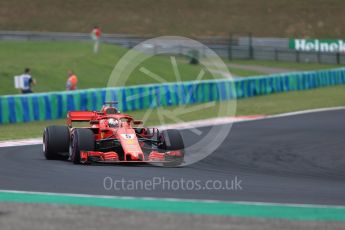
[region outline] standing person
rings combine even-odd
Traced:
[[[72,72],[74,71],[69,70],[68,73],[68,78],[66,84],[66,90],[70,91],[71,90],[76,90],[77,88],[78,79],[76,75]]]
[[[91,37],[94,42],[94,53],[98,53],[99,49],[99,44],[102,33],[100,28],[97,26],[95,26],[92,31],[91,33]]]
[[[21,79],[23,83],[23,87],[21,89],[21,93],[25,94],[32,93],[33,93],[32,88],[33,85],[36,85],[36,81],[30,74],[31,71],[30,68],[25,68],[24,73],[21,75]]]

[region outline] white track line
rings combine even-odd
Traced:
[[[262,119],[265,119],[275,118],[291,116],[300,115],[311,113],[320,112],[330,111],[339,110],[345,109],[345,106],[340,106],[336,107],[332,107],[324,108],[313,109],[298,111],[286,113],[274,115],[269,115]]]
[[[42,138],[33,138],[29,139],[22,139],[16,140],[0,141],[0,148],[3,147],[21,146],[33,145],[42,144]]]
[[[300,115],[319,112],[339,110],[345,109],[345,106],[338,106],[340,107],[323,108],[306,110],[286,113],[274,115],[267,115],[269,116],[261,115],[244,116],[232,117],[223,117],[199,120],[182,123],[159,126],[156,128],[165,129],[181,129],[198,128],[210,126],[215,125],[221,125],[225,124],[242,122],[258,120],[277,118],[284,117]],[[35,145],[42,144],[42,138],[33,138],[29,139],[12,140],[4,141],[0,141],[0,147],[7,147],[20,146]]]
[[[181,123],[175,124],[170,124],[159,126],[156,128],[165,130],[168,129],[181,129],[179,130],[194,128],[199,128],[203,127],[216,125],[220,125],[239,122],[244,121],[256,120],[261,119],[267,117],[264,115],[250,115],[252,116],[247,116],[227,117],[222,117],[199,120],[196,120],[188,122]]]
[[[217,203],[240,204],[246,205],[269,206],[282,206],[291,207],[312,208],[335,208],[344,209],[345,206],[337,205],[308,204],[287,203],[265,202],[260,202],[238,201],[227,201],[217,200],[205,199],[207,200],[201,199],[193,199],[171,198],[166,198],[144,197],[122,196],[98,195],[84,194],[64,193],[42,192],[31,191],[11,190],[0,190],[0,197],[2,192],[3,193],[24,194],[35,195],[60,196],[73,197],[77,198],[81,197],[88,198],[113,199],[132,200],[141,200],[156,201],[160,200],[174,202],[188,202],[211,203]]]

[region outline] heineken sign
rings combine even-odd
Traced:
[[[289,47],[290,49],[294,49],[298,51],[307,51],[326,52],[345,52],[345,40],[341,40],[341,39],[337,40],[333,39],[290,39],[289,42]]]

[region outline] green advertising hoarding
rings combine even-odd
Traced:
[[[307,51],[326,52],[345,52],[345,40],[339,39],[290,39],[289,42],[289,48],[292,49],[299,51]]]

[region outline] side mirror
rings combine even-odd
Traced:
[[[142,125],[143,123],[143,121],[139,120],[134,120],[133,123],[135,125]]]

